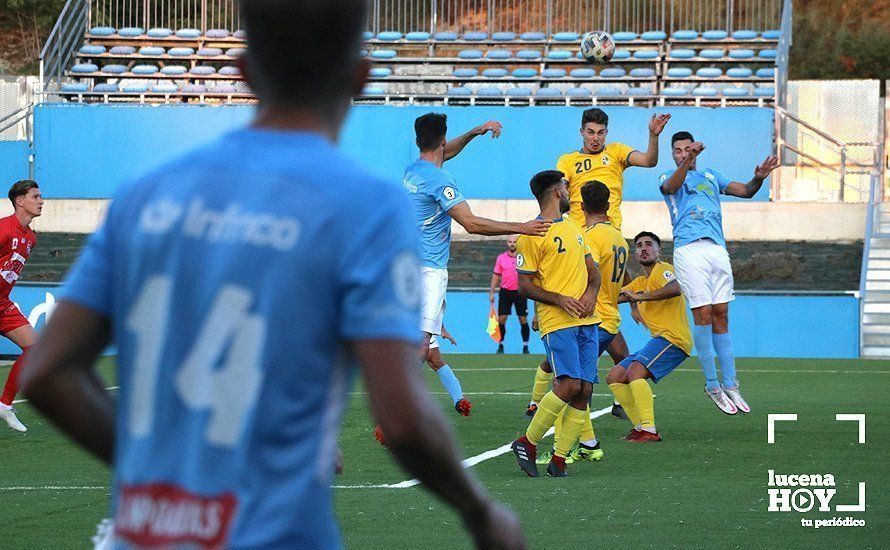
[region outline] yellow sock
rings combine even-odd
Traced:
[[[554,448],[554,454],[563,458],[567,456],[575,442],[578,438],[584,423],[585,416],[590,417],[586,411],[567,406],[564,413],[564,418],[560,428],[559,436]]]
[[[539,403],[547,392],[552,380],[552,373],[549,373],[543,370],[539,367],[536,371],[531,400],[536,403]]]
[[[529,425],[526,432],[526,437],[532,444],[537,445],[549,428],[553,426],[556,419],[567,405],[567,403],[563,401],[550,390],[541,400],[536,413]]]
[[[650,386],[646,380],[641,379],[630,382],[629,387],[632,393],[638,417],[639,423],[643,428],[655,428],[654,413],[654,398]]]
[[[633,394],[628,384],[620,383],[609,384],[609,387],[618,402],[622,407],[635,427],[639,422],[639,416]]]
[[[590,415],[590,409],[589,404],[585,412],[586,416],[582,425],[581,431],[579,435],[579,438],[581,442],[595,440],[596,438],[592,422]]]
[[[554,422],[554,441],[553,445],[555,449],[558,444],[559,438],[562,428],[563,422],[565,421],[565,417],[567,410],[572,407],[566,406],[562,411],[556,418]]]

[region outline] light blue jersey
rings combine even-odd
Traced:
[[[689,171],[682,186],[673,194],[662,193],[669,210],[673,230],[674,248],[679,247],[700,239],[707,238],[724,247],[726,246],[722,225],[722,212],[719,196],[732,180],[711,169],[701,171]],[[663,185],[675,170],[668,170],[659,177],[659,186]]]
[[[174,547],[186,542],[233,548],[338,548],[341,543],[332,508],[331,480],[341,413],[355,370],[347,344],[353,340],[394,339],[415,344],[419,338],[418,253],[410,206],[399,186],[378,180],[337,152],[327,140],[315,134],[242,128],[124,187],[112,203],[103,227],[93,235],[68,280],[64,297],[109,317],[117,347],[120,390],[117,409],[113,504],[118,548],[144,544]]]
[[[420,228],[421,242],[421,264],[427,267],[446,269],[450,254],[451,234],[451,218],[447,213],[451,208],[466,200],[456,186],[453,176],[448,172],[423,159],[419,159],[405,169],[403,184],[409,194],[414,210],[416,225]]]

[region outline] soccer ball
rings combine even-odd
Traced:
[[[610,34],[604,31],[595,31],[585,34],[581,40],[580,49],[581,54],[588,63],[597,64],[602,64],[610,61],[615,51],[615,43]]]

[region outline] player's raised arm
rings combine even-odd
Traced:
[[[450,160],[456,156],[476,137],[491,132],[492,139],[496,139],[500,136],[502,129],[502,124],[496,121],[488,121],[451,140],[447,141],[445,145],[444,157],[444,161]]]
[[[519,549],[525,546],[518,521],[511,511],[491,501],[482,487],[462,466],[455,451],[457,447],[450,430],[439,409],[431,400],[416,364],[416,348],[406,343],[395,341],[368,341],[353,341],[352,348],[361,365],[372,411],[386,436],[388,446],[402,466],[428,489],[454,508],[459,513],[478,548],[502,548]]]
[[[689,171],[695,169],[696,160],[698,155],[705,149],[704,145],[700,142],[691,142],[688,140],[675,140],[672,146],[672,154],[677,164],[677,169],[666,180],[661,183],[661,191],[665,194],[675,194],[683,184]]]
[[[646,152],[634,151],[628,156],[627,164],[631,166],[644,167],[654,167],[658,164],[659,148],[658,142],[660,133],[662,132],[671,116],[670,114],[653,114],[648,124],[649,138]]]
[[[759,165],[755,168],[753,178],[746,183],[734,181],[727,184],[723,192],[728,195],[749,199],[754,197],[759,190],[770,173],[779,166],[778,156],[769,156]]]
[[[469,233],[489,236],[519,234],[537,236],[543,235],[552,223],[550,220],[536,219],[525,222],[503,222],[476,216],[466,202],[462,202],[449,209],[447,213]]]

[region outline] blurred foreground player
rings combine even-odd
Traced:
[[[19,388],[19,382],[27,351],[37,338],[37,333],[19,309],[17,305],[10,300],[10,293],[22,271],[36,242],[36,235],[30,227],[31,221],[42,214],[43,200],[37,183],[31,180],[22,180],[17,182],[10,188],[8,196],[13,205],[14,213],[0,220],[0,282],[0,332],[23,350],[22,354],[13,364],[0,397],[0,417],[11,429],[21,432],[27,432],[27,427],[18,420],[12,405]]]
[[[62,301],[32,352],[25,388],[33,403],[70,436],[106,462],[112,462],[115,547],[336,548],[342,546],[332,507],[331,481],[341,412],[357,366],[361,367],[373,414],[388,433],[391,449],[403,466],[457,511],[479,547],[523,548],[519,525],[513,514],[495,503],[459,464],[450,430],[426,391],[417,364],[419,277],[416,234],[403,189],[375,178],[337,151],[333,146],[353,95],[360,92],[369,68],[358,56],[366,6],[363,1],[243,0],[239,5],[250,45],[241,64],[261,104],[253,123],[150,173],[117,194],[102,228],[92,237],[71,275]],[[118,350],[120,398],[112,400],[92,364],[113,338]]]

